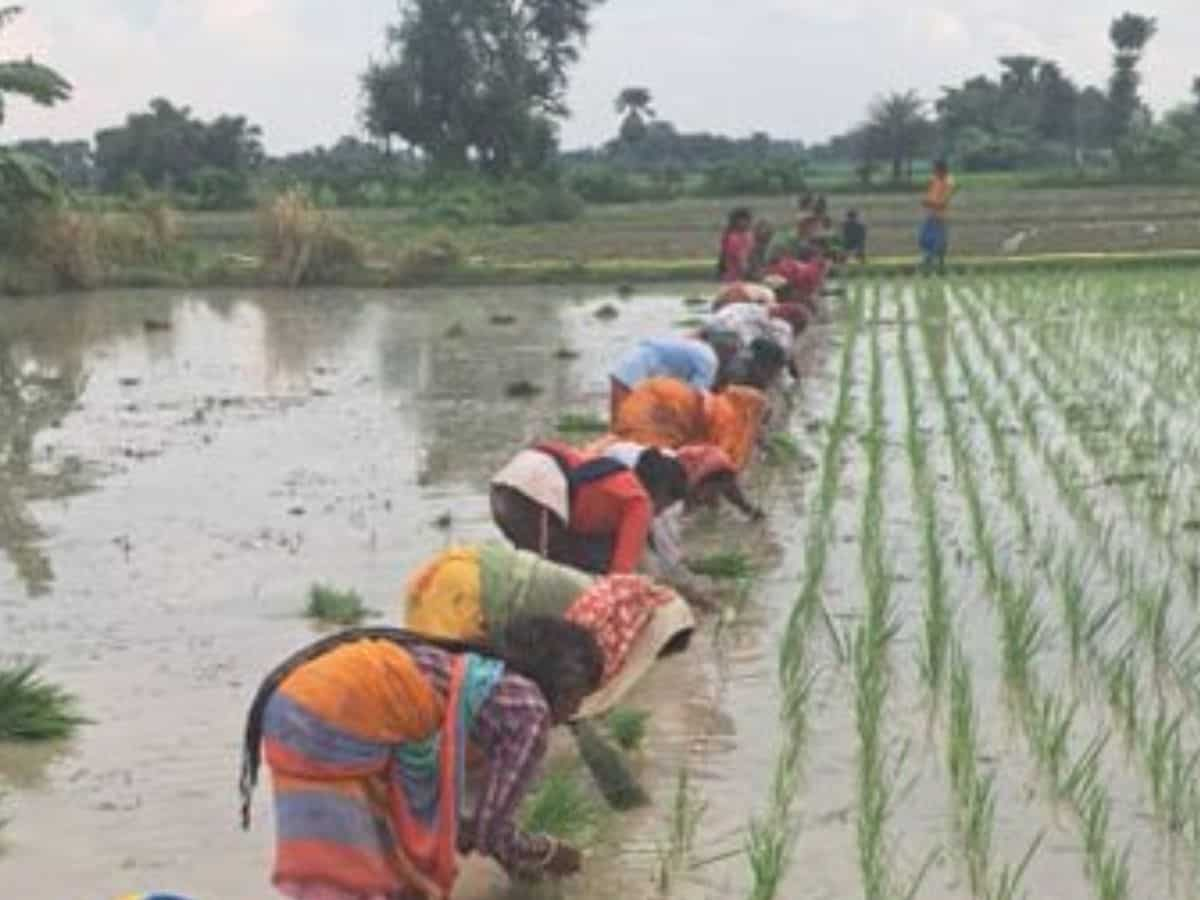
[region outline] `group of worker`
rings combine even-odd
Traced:
[[[271,774],[277,839],[272,884],[292,900],[388,900],[450,897],[462,854],[488,855],[519,881],[567,877],[581,870],[582,854],[564,841],[520,829],[515,816],[536,777],[553,726],[606,714],[661,657],[687,649],[699,612],[715,609],[712,583],[689,569],[682,538],[686,512],[727,501],[747,518],[762,519],[765,513],[747,497],[740,480],[763,440],[774,384],[794,376],[795,336],[823,313],[821,293],[829,264],[814,258],[783,265],[780,257],[760,282],[725,280],[705,324],[688,334],[642,338],[615,362],[610,371],[609,433],[583,447],[549,439],[522,448],[491,478],[489,503],[502,540],[448,548],[419,566],[408,579],[398,610],[399,627],[348,629],[302,649],[271,672],[255,697],[246,727],[241,785],[244,823],[249,824],[251,795],[264,761]]]

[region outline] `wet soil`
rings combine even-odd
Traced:
[[[307,587],[316,580],[359,590],[380,616],[390,618],[407,572],[446,543],[493,536],[484,493],[489,475],[523,442],[551,433],[564,410],[605,414],[608,364],[635,337],[672,330],[695,286],[624,299],[610,291],[525,289],[477,292],[110,294],[9,303],[0,318],[0,657],[43,656],[47,675],[78,694],[92,723],[67,745],[39,748],[0,746],[0,809],[9,822],[0,834],[0,878],[6,897],[91,898],[158,889],[223,900],[266,897],[271,831],[267,791],[259,791],[254,828],[247,836],[236,827],[235,781],[244,711],[262,673],[315,634],[300,615]],[[642,774],[661,802],[612,828],[587,879],[561,889],[564,896],[648,896],[678,770],[687,766],[707,806],[677,896],[713,896],[744,887],[748,872],[741,851],[751,807],[766,798],[777,727],[774,633],[788,609],[799,571],[804,481],[797,474],[774,472],[759,476],[755,487],[775,514],[769,526],[747,530],[732,511],[700,528],[702,541],[763,547],[763,577],[739,614],[697,640],[694,652],[659,666],[631,702],[655,711]],[[464,880],[464,895],[483,898],[512,896],[494,871],[478,866]],[[801,397],[824,391],[822,336],[816,336]],[[803,411],[795,418],[798,440],[810,447]]]

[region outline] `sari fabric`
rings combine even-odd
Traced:
[[[722,450],[738,471],[744,469],[749,461],[766,409],[766,396],[753,388],[736,386],[715,394],[698,391],[671,379],[653,379],[635,390],[622,406],[616,425],[616,434],[624,439],[649,446],[676,449],[695,444],[711,444]]]
[[[435,690],[407,650],[387,641],[362,641],[340,647],[292,671],[267,703],[263,721],[264,752],[274,783],[277,841],[273,881],[277,884],[326,884],[349,893],[389,895],[414,890],[428,894],[449,894],[457,875],[458,814],[464,774],[465,741],[479,710],[503,675],[502,664],[468,654],[456,657],[446,695]]]

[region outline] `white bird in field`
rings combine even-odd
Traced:
[[[1141,228],[1142,235],[1146,237],[1155,237],[1159,232],[1159,227],[1152,223],[1148,223]]]
[[[1004,240],[1001,245],[1002,252],[1009,256],[1018,253],[1029,236],[1028,232],[1022,230]]]

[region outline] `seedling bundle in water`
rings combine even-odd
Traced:
[[[688,560],[686,565],[697,574],[723,580],[740,580],[752,578],[756,573],[756,568],[749,555],[741,551],[728,551]]]
[[[543,834],[575,844],[587,844],[593,840],[601,824],[603,813],[601,805],[588,793],[580,777],[573,769],[561,764],[550,770],[527,799],[521,815],[522,825],[529,833]]]
[[[26,661],[0,669],[0,740],[33,741],[53,740],[69,737],[80,725],[89,722],[78,711],[76,698],[67,691],[42,679],[38,673],[39,665],[36,661]]]
[[[648,711],[623,707],[617,707],[610,712],[606,720],[607,727],[616,742],[626,751],[634,751],[639,749],[644,740],[650,715]]]
[[[357,592],[350,590],[342,590],[326,585],[316,584],[310,588],[305,616],[325,624],[349,626],[359,624],[371,614],[364,605],[362,598]]]
[[[557,430],[564,434],[597,434],[607,432],[609,425],[604,419],[590,414],[582,413],[566,413],[561,416],[557,425]]]

